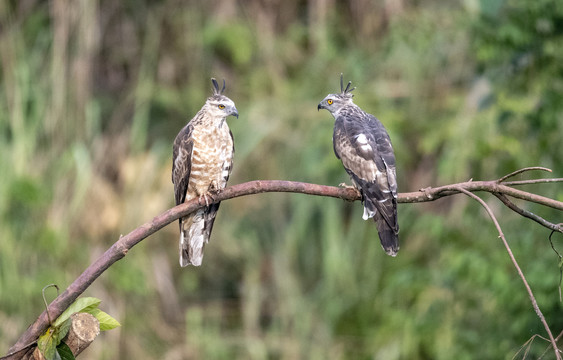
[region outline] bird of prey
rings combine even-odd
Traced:
[[[398,235],[399,229],[397,218],[397,190],[395,158],[390,138],[382,123],[374,116],[365,112],[353,102],[351,91],[356,88],[350,88],[351,82],[344,88],[342,74],[340,80],[341,94],[329,94],[319,103],[318,110],[325,109],[329,111],[335,119],[333,138],[333,145],[336,156],[341,160],[355,187],[361,192],[364,209],[363,220],[374,218],[382,246],[387,255],[396,256],[399,249]]]
[[[212,77],[213,94],[189,123],[178,133],[173,146],[173,157],[172,180],[174,185],[175,199],[177,205],[196,198],[205,203],[205,207],[184,217],[179,220],[180,234],[179,250],[180,254],[180,264],[183,268],[188,265],[200,266],[202,262],[204,245],[208,242],[220,203],[209,203],[213,198],[213,194],[225,188],[232,168],[234,149],[233,137],[226,121],[227,117],[231,115],[238,117],[238,112],[233,101],[224,95],[225,80],[221,91],[216,80]]]

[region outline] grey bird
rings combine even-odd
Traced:
[[[397,187],[395,157],[390,138],[382,123],[374,116],[365,112],[353,102],[353,96],[351,92],[356,88],[350,88],[351,82],[344,88],[342,74],[340,79],[341,93],[328,95],[318,104],[318,110],[325,109],[329,111],[335,119],[333,138],[333,146],[336,157],[340,159],[353,184],[361,192],[364,209],[363,220],[373,218],[376,224],[382,247],[388,255],[396,256],[399,249],[397,211]]]
[[[175,200],[177,205],[193,199],[198,198],[206,203],[205,207],[184,217],[179,220],[180,234],[179,250],[180,254],[180,264],[183,268],[188,265],[200,266],[202,262],[204,245],[208,243],[220,203],[209,203],[213,198],[213,194],[225,188],[232,169],[234,150],[233,136],[226,122],[227,117],[232,115],[238,118],[238,112],[233,101],[224,95],[225,81],[221,90],[216,80],[211,78],[213,86],[213,95],[207,99],[204,105],[194,117],[178,134],[173,144],[173,158],[172,181],[174,185]]]

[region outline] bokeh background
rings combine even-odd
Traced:
[[[373,1],[309,0],[189,1],[23,0],[0,2],[0,352],[4,353],[43,309],[40,289],[53,282],[64,288],[119,237],[173,205],[173,188],[170,180],[172,145],[175,135],[199,109],[211,91],[210,77],[226,78],[228,95],[236,102],[241,117],[228,119],[237,144],[231,184],[258,179],[286,179],[333,185],[349,180],[331,147],[333,117],[315,108],[326,93],[339,91],[339,73],[357,85],[355,103],[382,120],[393,138],[401,192],[454,182],[493,179],[527,165],[554,168],[554,176],[563,176],[563,2],[556,0]],[[265,194],[223,202],[202,267],[180,269],[177,255],[178,229],[174,223],[143,242],[97,280],[85,295],[102,298],[101,308],[119,320],[123,327],[102,334],[81,357],[94,359],[510,359],[533,334],[545,334],[492,223],[478,204],[460,195],[425,204],[400,204],[401,250],[397,259],[383,255],[373,223],[361,221],[361,204],[294,194]],[[482,194],[497,216],[555,334],[563,330],[563,312],[558,293],[559,262],[548,241],[548,230],[503,208],[495,198]],[[525,188],[563,201],[562,185],[550,184]],[[562,221],[561,212],[526,204],[527,208],[557,223]],[[548,343],[537,338],[527,358],[540,357]]]

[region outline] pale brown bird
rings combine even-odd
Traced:
[[[207,99],[200,111],[194,117],[178,134],[173,144],[173,158],[172,181],[174,185],[175,199],[177,205],[196,198],[204,200],[207,206],[179,220],[180,232],[180,264],[183,268],[188,265],[200,266],[202,262],[204,245],[208,243],[215,219],[220,203],[208,204],[214,193],[225,188],[232,169],[234,150],[233,136],[226,121],[227,117],[231,115],[238,117],[238,112],[233,101],[224,95],[225,81],[221,90],[216,80],[211,78],[214,90],[213,95]]]

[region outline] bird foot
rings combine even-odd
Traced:
[[[340,182],[339,187],[344,187],[342,188],[356,190],[356,187],[351,185],[347,185],[346,183],[341,183]]]
[[[207,192],[207,193],[200,195],[199,200],[198,200],[200,205],[203,205],[204,202],[207,207],[208,207],[210,203],[212,203],[215,201],[214,196],[215,195],[210,192]]]

